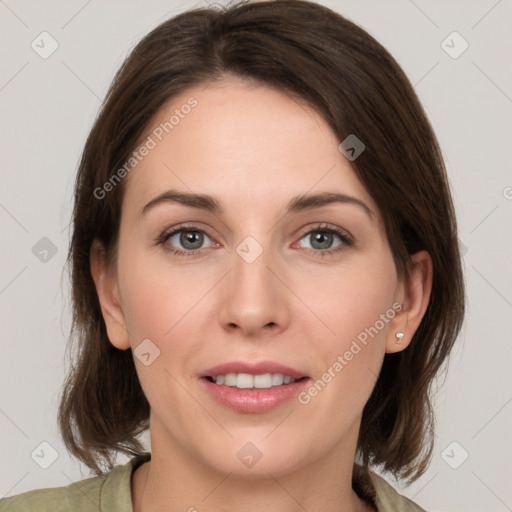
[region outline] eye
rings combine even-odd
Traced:
[[[170,231],[162,233],[157,239],[157,243],[163,245],[166,251],[170,252],[177,256],[199,256],[203,253],[203,249],[216,244],[206,232],[193,225],[182,225],[176,227]],[[353,245],[352,236],[342,229],[336,226],[327,227],[325,224],[311,229],[302,236],[298,243],[299,247],[303,248],[317,256],[325,256],[342,250],[347,246]]]
[[[349,235],[343,229],[336,227],[332,227],[321,226],[309,231],[303,236],[299,242],[300,246],[314,252],[315,253],[323,255],[336,252],[343,249],[343,247],[352,245],[352,241]],[[300,242],[304,241],[309,242],[309,247]],[[338,243],[336,243],[336,239],[338,239]]]
[[[202,230],[194,226],[180,226],[169,232],[165,232],[158,238],[157,242],[163,245],[169,251],[179,256],[196,256],[201,254],[205,241],[213,242],[209,236]]]

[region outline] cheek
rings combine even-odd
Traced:
[[[195,307],[211,286],[203,274],[184,266],[173,266],[166,261],[165,257],[155,257],[143,249],[127,245],[124,254],[129,256],[124,258],[120,257],[118,264],[120,278],[122,283],[123,310],[132,346],[138,344],[142,339],[151,338],[157,345],[161,343],[189,321],[191,316],[196,315]],[[162,251],[159,247],[153,251]]]
[[[397,313],[393,307],[396,284],[396,274],[393,259],[380,257],[366,260],[364,264],[338,269],[327,279],[318,280],[312,276],[302,288],[302,296],[311,298],[311,308],[315,314],[309,316],[307,329],[309,340],[316,339],[315,350],[319,360],[316,377],[318,383],[303,400],[322,395],[320,400],[315,399],[318,407],[331,407],[335,401],[339,405],[344,404],[340,411],[360,410],[371,393],[385,353],[385,343],[390,327],[390,322]]]
[[[366,329],[372,326],[379,320],[381,315],[387,312],[394,313],[392,308],[397,280],[394,264],[390,258],[361,258],[361,263],[357,265],[349,265],[334,269],[327,275],[323,274],[316,276],[313,272],[301,286],[301,297],[308,297],[308,304],[315,315],[318,322],[322,321],[329,329],[331,336],[327,336],[328,344],[334,347],[355,337]],[[379,322],[380,330],[384,330]]]
[[[190,272],[184,269],[167,265],[164,258],[152,258],[141,249],[126,247],[124,254],[130,255],[118,261],[119,274],[121,278],[124,314],[137,371],[141,385],[153,409],[165,410],[170,402],[175,407],[190,407],[190,397],[177,382],[183,382],[182,372],[194,354],[194,330],[197,326],[197,317],[201,299],[211,287],[204,275]],[[150,364],[146,365],[137,355],[145,345],[144,352],[150,351]]]

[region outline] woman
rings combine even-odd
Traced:
[[[73,335],[80,345],[76,364],[64,385],[58,419],[68,450],[97,475],[67,487],[32,491],[0,501],[0,510],[152,510],[416,511],[424,509],[399,494],[370,468],[377,467],[411,483],[426,470],[432,453],[433,431],[430,385],[449,354],[461,326],[464,310],[464,291],[454,211],[443,160],[429,122],[406,76],[386,50],[365,31],[324,6],[302,0],[274,0],[187,11],[161,24],[138,44],[117,74],[84,149],[75,187],[74,229],[69,251],[72,276],[74,315]],[[150,428],[151,452],[145,452],[138,435]],[[116,451],[134,456],[124,465],[113,468]]]

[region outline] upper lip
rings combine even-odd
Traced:
[[[231,373],[243,373],[255,375],[264,374],[268,373],[273,374],[279,373],[291,377],[295,379],[299,379],[308,376],[306,374],[298,370],[294,369],[273,361],[250,362],[240,361],[233,361],[220,364],[210,368],[201,373],[199,377],[215,377],[219,375],[225,375]]]

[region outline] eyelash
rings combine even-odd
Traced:
[[[318,232],[325,233],[336,234],[342,242],[340,245],[332,249],[322,250],[318,250],[306,248],[308,252],[312,251],[315,256],[323,257],[332,255],[344,249],[345,246],[352,246],[354,242],[351,236],[345,231],[335,226],[328,227],[327,225],[319,225],[303,233],[299,240],[312,233]],[[165,245],[169,238],[182,231],[189,231],[198,232],[206,234],[209,238],[213,239],[206,230],[200,229],[195,225],[189,224],[184,224],[177,227],[168,232],[164,232],[157,238],[156,243],[164,245],[165,250],[179,257],[183,256],[188,257],[198,257],[202,255],[203,250],[193,250],[185,251],[178,249],[168,249]]]

